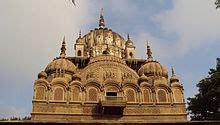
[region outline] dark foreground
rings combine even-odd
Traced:
[[[53,125],[57,125],[55,124],[60,125],[62,124],[67,125],[109,125],[113,124],[118,125],[220,125],[220,121],[201,121],[203,122],[199,121],[191,122],[192,121],[186,122],[168,122],[162,123],[164,122],[160,123],[159,122],[155,123],[157,122],[148,123],[150,122],[146,123],[142,122],[138,123],[130,123],[116,122],[112,123],[108,122],[104,123],[94,123],[96,122],[90,123],[76,123],[72,122],[74,123],[64,122],[31,122],[27,121],[29,122],[12,121],[9,121],[5,122],[0,122],[0,124],[15,124],[17,125],[22,124],[20,125],[25,124],[25,125],[27,124],[31,124],[38,125],[36,124],[43,125],[41,124]]]

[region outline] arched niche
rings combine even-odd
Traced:
[[[36,85],[35,88],[35,100],[46,100],[46,90],[47,90],[46,86],[42,85]]]
[[[81,99],[81,90],[80,86],[74,85],[72,86],[71,87],[71,101],[80,101]]]
[[[66,89],[61,85],[55,85],[57,86],[53,86],[53,100],[56,101],[65,101],[65,95]]]
[[[132,88],[126,88],[125,91],[125,95],[127,102],[131,102],[129,103],[133,102],[136,102],[137,98],[137,96],[136,91]]]
[[[161,103],[165,103],[168,102],[168,94],[166,90],[164,89],[158,89],[157,92],[157,102]]]
[[[99,93],[98,89],[95,87],[90,86],[90,87],[87,88],[86,95],[86,100],[92,102],[98,102],[99,98],[98,92]]]
[[[174,100],[175,103],[183,103],[184,101],[183,94],[181,90],[177,88],[174,88],[173,90],[172,88]]]
[[[149,87],[145,87],[141,88],[143,102],[146,103],[152,102],[152,96],[151,91]]]

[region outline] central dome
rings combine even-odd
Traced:
[[[114,32],[110,29],[106,28],[102,29],[104,28],[95,28],[95,29],[90,31],[88,34],[84,35],[82,39],[83,39],[84,43],[88,48],[96,46],[100,46],[105,45],[109,47],[113,46],[119,48],[124,49],[125,47],[125,42],[126,42],[123,37],[118,34],[119,33]]]
[[[118,57],[123,58],[125,57],[126,41],[122,36],[108,28],[105,27],[104,18],[102,13],[101,12],[99,23],[99,28],[96,28],[92,30],[88,33],[81,37],[81,31],[79,37],[76,41],[75,48],[77,54],[75,55],[80,56],[94,57],[105,54],[105,52],[108,48],[109,52],[108,54],[113,55]]]

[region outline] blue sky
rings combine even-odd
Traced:
[[[170,71],[170,67],[174,66],[176,74],[180,79],[185,89],[185,98],[192,96],[197,93],[196,83],[201,79],[206,76],[210,68],[215,68],[216,62],[216,58],[220,57],[219,53],[220,49],[220,12],[216,10],[214,4],[215,0],[113,0],[109,1],[101,0],[75,0],[77,5],[73,7],[69,0],[8,0],[6,1],[0,1],[0,13],[1,17],[0,26],[0,43],[1,41],[0,52],[1,61],[0,70],[0,117],[25,116],[30,114],[32,106],[33,86],[34,81],[37,77],[38,72],[42,71],[52,59],[59,55],[60,47],[63,36],[65,35],[67,40],[67,52],[68,56],[74,56],[73,46],[80,30],[85,34],[96,27],[98,27],[98,23],[100,8],[104,8],[105,26],[109,28],[125,37],[128,31],[136,47],[136,58],[146,58],[146,41],[149,40],[153,53],[154,59],[159,61]]]

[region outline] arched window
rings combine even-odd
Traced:
[[[165,90],[159,90],[158,93],[158,102],[167,102],[167,99]]]
[[[129,88],[126,92],[126,97],[128,102],[135,102],[135,94],[134,90],[130,89]]]
[[[143,92],[143,101],[146,102],[150,102],[151,100],[150,93],[148,89],[144,89]]]
[[[82,56],[82,54],[81,50],[78,50],[77,54],[78,56]]]
[[[36,99],[39,100],[45,100],[46,94],[46,92],[45,87],[41,86],[40,86],[36,88]]]
[[[97,89],[92,87],[92,89],[91,87],[88,91],[88,101],[98,101],[98,94]]]
[[[174,93],[174,101],[177,102],[183,102],[183,96],[181,90],[177,89],[175,89],[173,93]]]
[[[130,58],[133,58],[133,53],[131,51],[129,54]]]
[[[80,88],[75,86],[74,88],[73,86],[72,93],[73,93],[72,98],[73,101],[79,101],[79,98]]]
[[[56,88],[54,92],[54,100],[62,101],[63,99],[64,93],[62,88]]]

